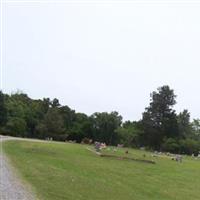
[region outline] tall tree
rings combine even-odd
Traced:
[[[200,137],[200,119],[194,119],[191,125],[192,125],[193,133],[194,135]]]
[[[53,135],[55,134],[59,134],[63,133],[64,129],[64,123],[62,118],[58,110],[59,109],[54,108],[50,108],[52,109],[49,109],[44,119],[44,122],[47,128],[48,132],[52,134]]]
[[[183,110],[183,112],[180,112],[178,116],[177,115],[179,130],[179,137],[184,138],[185,138],[189,137],[192,133],[192,126],[190,122],[190,112],[189,114],[188,110],[184,109],[186,110]]]
[[[81,142],[83,138],[87,138],[92,139],[92,124],[91,120],[86,114],[82,113],[76,113],[75,116],[75,118],[73,122],[73,126],[71,128],[70,132],[69,139],[76,140],[77,142]]]
[[[100,113],[94,113],[92,116],[93,125],[94,133],[94,139],[102,142],[106,142],[108,144],[115,144],[117,135],[115,131],[118,127],[119,128],[122,122],[122,117],[116,112],[106,113],[108,112],[104,112]]]
[[[63,118],[66,129],[69,130],[71,129],[76,118],[75,110],[70,109],[68,106],[61,106],[59,109],[59,111]]]
[[[176,137],[178,134],[178,126],[175,111],[174,112],[173,107],[176,103],[176,99],[175,101],[176,96],[173,90],[168,86],[163,86],[158,88],[158,91],[151,92],[150,98],[151,96],[149,108],[148,106],[143,114],[142,124],[143,123],[144,132],[146,140],[145,143],[150,146],[154,148],[159,149],[161,146],[162,142],[165,137]]]
[[[7,118],[7,108],[6,108],[4,95],[2,91],[0,91],[0,126],[4,126],[6,124]]]

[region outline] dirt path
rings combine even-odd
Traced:
[[[24,185],[17,175],[15,174],[13,169],[6,157],[3,153],[2,143],[3,141],[12,139],[14,138],[8,137],[0,136],[0,200],[32,200],[36,199],[33,194],[29,191],[28,190],[26,186],[24,186]]]

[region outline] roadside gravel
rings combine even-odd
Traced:
[[[10,164],[8,160],[3,152],[2,143],[3,141],[12,139],[13,138],[9,137],[0,136],[0,200],[34,200],[36,199],[30,190],[29,192],[27,186],[25,185],[24,184],[16,174],[14,169],[13,168]]]

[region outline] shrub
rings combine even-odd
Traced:
[[[198,153],[200,150],[200,142],[192,139],[187,139],[183,140],[180,140],[180,145],[181,153],[190,154],[188,155],[194,154],[198,154]]]
[[[180,152],[180,146],[177,140],[176,140],[172,138],[167,138],[169,139],[165,139],[164,143],[162,145],[162,150],[173,153],[177,153]]]

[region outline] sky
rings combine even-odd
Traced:
[[[45,97],[58,98],[61,104],[67,105],[79,112],[83,112],[89,115],[95,112],[112,111],[117,111],[123,116],[124,120],[138,120],[142,117],[142,113],[149,104],[151,92],[163,85],[168,85],[174,90],[177,97],[177,104],[174,108],[179,112],[185,109],[189,110],[192,118],[200,118],[200,41],[200,2],[174,1],[75,1],[40,1],[34,3],[30,1],[7,1],[2,6],[3,36],[3,91],[9,94],[18,90],[25,92],[32,98],[36,99]]]

